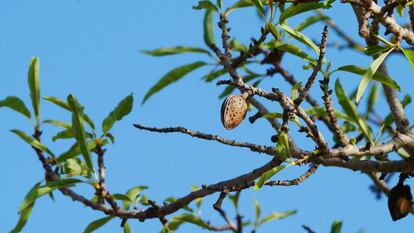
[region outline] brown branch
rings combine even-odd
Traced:
[[[319,49],[319,57],[317,63],[317,65],[315,66],[311,75],[308,79],[304,87],[300,93],[298,98],[294,100],[296,105],[300,105],[302,102],[306,97],[307,96],[310,89],[313,84],[314,80],[315,80],[317,75],[321,68],[325,54],[326,48],[327,39],[328,31],[328,27],[325,25],[323,30],[321,42]]]
[[[225,190],[224,191],[220,193],[219,197],[213,206],[213,208],[217,211],[218,211],[221,216],[225,221],[226,222],[228,227],[234,232],[238,231],[237,230],[237,228],[227,215],[226,213],[221,207],[224,200],[227,196],[229,191]]]
[[[267,181],[265,184],[265,185],[270,186],[290,186],[297,185],[301,183],[315,173],[319,165],[319,164],[314,163],[316,164],[312,164],[310,168],[303,174],[297,178],[292,180],[283,180]]]
[[[190,136],[207,140],[211,140],[219,142],[226,145],[240,147],[248,148],[255,152],[263,153],[274,156],[277,155],[277,150],[273,147],[264,146],[246,142],[239,142],[223,138],[217,135],[207,134],[196,131],[189,130],[183,127],[174,127],[162,128],[148,127],[138,124],[134,124],[134,128],[135,127],[139,129],[148,131],[152,132],[165,133],[177,133],[175,132],[186,134]]]

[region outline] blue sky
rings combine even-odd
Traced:
[[[69,93],[75,94],[98,125],[120,100],[130,93],[134,94],[135,102],[133,112],[113,128],[117,143],[108,147],[106,160],[108,188],[113,192],[123,192],[134,185],[147,185],[151,188],[145,192],[150,198],[159,202],[170,196],[182,196],[190,191],[192,185],[208,184],[240,175],[266,163],[270,158],[246,150],[194,139],[184,135],[162,135],[139,131],[132,127],[133,123],[162,127],[181,126],[238,140],[270,145],[272,131],[263,119],[251,126],[247,121],[235,130],[227,131],[222,128],[219,116],[221,101],[217,97],[224,88],[199,81],[208,72],[208,68],[197,70],[149,99],[145,105],[140,104],[147,90],[163,75],[176,66],[208,59],[202,55],[180,55],[172,57],[155,58],[144,55],[138,51],[167,46],[183,45],[203,47],[202,30],[203,12],[190,9],[197,2],[192,0],[170,1],[50,0],[2,0],[0,4],[0,83],[0,100],[9,95],[19,96],[30,106],[26,75],[30,58],[37,55],[41,62],[41,94],[65,99]],[[315,175],[297,187],[282,187],[264,188],[257,192],[250,190],[243,192],[241,211],[246,217],[254,217],[253,200],[258,200],[262,205],[263,216],[274,211],[299,210],[295,216],[265,225],[259,232],[304,232],[300,226],[305,223],[318,232],[328,232],[333,220],[344,220],[343,232],[357,232],[361,229],[371,232],[407,232],[414,226],[411,216],[397,222],[391,222],[385,199],[378,201],[369,190],[370,179],[358,172],[321,167]],[[0,147],[3,165],[0,171],[0,220],[0,232],[7,232],[18,222],[17,210],[27,191],[44,176],[41,166],[31,148],[7,130],[15,128],[31,133],[33,124],[15,113],[1,108]],[[56,193],[56,203],[45,197],[37,202],[24,232],[82,232],[88,223],[103,216]],[[231,34],[246,44],[252,36],[257,36],[262,23],[253,10],[245,9],[230,15]],[[393,55],[389,61],[392,77],[397,80],[402,88],[401,95],[407,93],[413,74],[407,61]],[[334,10],[327,12],[346,32],[357,34],[356,24],[349,6],[335,2]],[[329,49],[326,56],[337,67],[348,64],[357,64],[367,67],[371,61],[353,52]],[[43,101],[41,105],[42,119],[70,120],[69,114]],[[56,128],[44,125],[43,142],[59,155],[71,142],[51,143],[50,136],[57,132]],[[304,62],[287,56],[284,64],[299,80],[304,81],[310,72],[301,69]],[[202,217],[219,224],[223,223],[211,207],[218,195],[205,198]],[[131,222],[133,232],[158,232],[161,227],[157,220],[148,220],[143,223]],[[281,77],[274,77],[262,83],[264,88],[287,87]],[[119,220],[114,220],[97,232],[122,232]],[[306,167],[283,170],[279,178],[295,178]],[[357,83],[357,77],[343,75],[341,80],[350,91]],[[308,35],[318,41],[322,28],[320,24],[304,31]],[[86,186],[78,190],[83,194],[92,197],[93,191]],[[188,225],[177,232],[202,232]],[[382,103],[377,109],[381,114],[389,110]],[[328,41],[339,41],[332,31]],[[410,105],[407,110],[410,117],[414,114]],[[304,148],[313,148],[311,144],[304,142]],[[267,103],[270,109],[277,110],[276,106]],[[301,18],[290,22],[294,26]],[[231,210],[229,203],[224,206]]]

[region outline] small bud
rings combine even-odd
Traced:
[[[388,199],[388,205],[391,216],[393,221],[395,221],[403,218],[409,214],[411,210],[413,202],[412,201],[412,195],[410,190],[410,186],[400,183],[390,190],[390,191]]]

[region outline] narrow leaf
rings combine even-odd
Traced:
[[[331,230],[330,232],[333,233],[340,233],[341,231],[342,225],[342,221],[335,221],[332,223]]]
[[[228,14],[232,12],[232,11],[237,9],[240,8],[248,7],[253,6],[252,2],[249,0],[239,0],[239,1],[235,3],[226,10],[226,14]]]
[[[279,19],[279,23],[281,24],[287,19],[291,17],[304,12],[313,10],[317,9],[322,8],[325,6],[324,3],[316,2],[311,2],[309,3],[301,3],[292,5],[286,9],[282,12]]]
[[[131,202],[134,202],[141,191],[148,189],[148,186],[137,186],[130,188],[125,194],[125,196],[129,198],[132,201],[123,201],[123,205],[124,209],[128,210],[130,208]]]
[[[344,111],[353,121],[353,122],[357,123],[360,128],[360,129],[369,140],[372,140],[372,136],[367,124],[359,115],[356,107],[351,101],[348,97],[341,84],[340,83],[339,79],[337,79],[335,83],[335,91],[339,102],[341,106]]]
[[[45,123],[53,125],[59,127],[66,129],[71,129],[71,125],[67,123],[60,121],[48,119],[41,122],[44,123]]]
[[[91,172],[94,171],[91,156],[86,139],[86,136],[82,120],[82,110],[79,103],[75,97],[73,95],[69,95],[68,98],[68,103],[72,111],[72,125],[75,136],[76,139],[79,145],[80,150],[86,163],[88,167]]]
[[[397,90],[398,91],[400,91],[400,86],[392,79],[391,78],[380,73],[375,73],[372,77],[373,80],[380,82]],[[343,71],[353,73],[362,76],[367,72],[367,71],[368,70],[361,67],[353,65],[345,65],[347,66],[343,66],[336,69],[329,74],[331,74],[337,71]]]
[[[278,212],[274,212],[265,217],[260,221],[260,225],[261,225],[268,222],[273,220],[277,220],[288,217],[297,213],[297,211],[295,210],[290,210],[292,211]]]
[[[414,51],[412,50],[403,49],[401,48],[402,51],[409,62],[411,66],[411,67],[414,71]]]
[[[131,112],[133,104],[133,98],[132,94],[124,98],[110,114],[103,120],[102,125],[102,130],[104,135],[110,130],[116,121],[120,121],[123,117],[127,115]]]
[[[196,69],[207,64],[203,62],[198,61],[200,62],[196,62],[182,66],[176,68],[172,70],[165,75],[153,86],[150,89],[144,97],[142,104],[143,104],[147,101],[149,97],[158,92],[167,86],[173,83],[178,81],[182,78],[187,74]]]
[[[173,231],[177,229],[182,224],[186,222],[187,223],[188,223],[199,226],[205,229],[210,229],[210,225],[202,220],[197,216],[193,214],[184,213],[173,217],[167,225],[163,228],[162,232],[164,233]]]
[[[260,189],[268,179],[269,179],[276,174],[282,170],[287,166],[285,165],[281,165],[272,169],[260,176],[259,180],[256,183],[254,187],[255,192],[256,191]]]
[[[286,44],[276,43],[275,49],[276,48],[286,52],[304,59],[310,62],[311,64],[316,65],[316,60],[314,59],[306,53],[301,50],[300,48],[293,44]]]
[[[27,222],[33,208],[35,204],[34,200],[33,202],[26,207],[23,211],[21,211],[19,215],[20,215],[18,222],[14,228],[12,229],[10,233],[17,233],[21,232]],[[35,190],[40,186],[40,181],[33,186],[26,196],[28,195]]]
[[[89,233],[93,232],[104,225],[112,219],[115,217],[113,216],[108,216],[94,221],[89,224],[84,231],[84,233]]]
[[[261,216],[261,212],[260,203],[256,200],[254,200],[255,214],[255,219],[256,225],[259,225],[260,218]]]
[[[123,230],[124,233],[132,233],[132,231],[127,221],[124,225]]]
[[[43,98],[43,99],[56,105],[64,109],[71,111],[71,110],[68,104],[64,101],[58,98],[50,96],[46,96],[44,97]]]
[[[251,1],[256,7],[258,11],[263,18],[265,18],[265,13],[262,2],[260,1],[262,0],[251,0]]]
[[[218,11],[218,8],[211,2],[207,0],[208,1],[199,1],[197,6],[193,6],[192,8],[196,10],[199,10],[204,9],[214,11]]]
[[[19,113],[20,113],[30,119],[31,117],[30,111],[29,111],[22,100],[15,96],[9,96],[4,99],[5,100],[0,100],[0,107],[7,107]]]
[[[187,53],[203,53],[209,55],[210,55],[210,52],[207,50],[200,48],[192,47],[188,47],[179,46],[175,47],[171,47],[161,48],[153,50],[147,50],[141,51],[144,53],[148,55],[155,56],[163,56],[180,54]]]
[[[306,36],[300,32],[291,28],[287,25],[285,24],[281,24],[280,27],[284,30],[290,35],[297,40],[308,46],[314,50],[318,55],[319,53],[319,47],[311,40]]]
[[[26,196],[19,208],[19,212],[23,211],[23,210],[31,204],[37,199],[44,195],[49,193],[59,188],[70,186],[74,185],[74,184],[82,182],[82,181],[78,179],[74,179],[70,178],[72,179],[62,179],[58,181],[54,182],[50,182],[44,185],[31,190]]]
[[[215,71],[210,71],[207,75],[203,76],[203,78],[201,79],[203,79],[207,82],[211,82],[218,78],[219,77],[227,73],[228,72],[224,69],[220,69]]]
[[[373,76],[376,72],[378,68],[383,62],[388,55],[393,51],[393,48],[391,48],[391,49],[377,57],[373,62],[367,70],[362,79],[358,87],[357,93],[356,96],[356,103],[360,103],[359,102],[369,82]]]
[[[31,99],[34,112],[37,123],[39,123],[40,102],[40,98],[39,69],[39,59],[35,57],[31,59],[31,61],[28,73],[28,84],[29,86]]]
[[[205,44],[209,47],[212,45],[215,45],[215,39],[213,25],[213,21],[214,11],[208,10],[206,10],[203,22],[203,26],[204,32],[203,36]]]
[[[73,144],[69,150],[61,154],[57,159],[58,162],[63,162],[67,159],[76,157],[77,155],[81,154],[81,150],[78,142],[77,142]],[[93,151],[96,147],[96,143],[93,141],[88,141],[87,144],[89,151]],[[108,143],[107,140],[104,140],[102,144],[103,145],[107,144]]]
[[[307,18],[294,29],[297,31],[301,31],[318,22],[321,21],[329,20],[330,18],[327,16],[320,14],[321,15],[311,16]]]
[[[55,156],[45,145],[41,143],[37,140],[28,135],[22,131],[15,129],[11,130],[9,130],[18,136],[26,142],[35,148],[44,152],[52,156],[52,157],[56,157]]]

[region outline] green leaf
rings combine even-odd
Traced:
[[[10,233],[17,233],[21,232],[27,222],[32,210],[35,204],[35,201],[32,202],[32,203],[27,206],[26,207],[25,209],[21,211],[19,215],[20,215],[18,222],[14,228],[12,229]],[[40,181],[33,186],[26,196],[28,195],[40,187]]]
[[[326,109],[323,107],[311,107],[313,108],[306,109],[305,112],[310,115],[313,116],[324,117],[328,116]],[[346,121],[350,121],[353,122],[353,119],[352,119],[348,116],[339,111],[334,109],[334,112],[335,116]]]
[[[211,82],[218,78],[219,77],[227,73],[228,72],[224,69],[218,69],[220,70],[211,71],[206,75],[201,79],[203,79],[207,82]]]
[[[110,114],[103,120],[102,125],[102,130],[104,135],[110,130],[116,121],[120,121],[123,117],[127,115],[131,112],[133,104],[133,98],[132,94],[124,98]]]
[[[71,177],[74,176],[82,176],[87,177],[89,173],[89,170],[86,164],[79,159],[77,158],[72,158],[65,160],[64,166],[63,166],[65,174]]]
[[[255,214],[255,225],[257,225],[258,227],[259,224],[261,213],[260,203],[256,200],[254,200]]]
[[[341,231],[342,225],[342,221],[337,221],[337,220],[333,222],[331,227],[331,231],[329,232],[334,233],[340,233]]]
[[[293,55],[297,56],[306,60],[310,62],[311,64],[316,65],[317,63],[315,59],[314,59],[306,53],[301,50],[300,48],[293,44],[286,44],[276,43],[276,44],[275,48],[289,53]]]
[[[289,139],[287,133],[283,132],[282,132],[279,134],[278,145],[280,144],[282,147],[285,153],[286,151],[287,153],[287,154],[290,158],[291,156],[290,147],[289,143]]]
[[[379,45],[372,45],[374,46],[369,46],[364,49],[364,53],[370,56],[375,56],[379,54],[384,52],[390,48],[388,47],[383,47]]]
[[[228,14],[232,12],[232,11],[237,9],[240,8],[248,7],[253,6],[253,3],[249,0],[240,0],[231,6],[226,10],[226,14]]]
[[[112,194],[111,196],[116,200],[126,201],[131,202],[132,200],[127,196],[123,194]]]
[[[292,5],[283,11],[280,16],[279,20],[279,24],[281,24],[287,19],[291,17],[304,12],[313,10],[325,7],[325,5],[324,3],[316,2],[311,2],[307,3],[301,3]]]
[[[148,55],[155,56],[163,56],[180,54],[185,53],[203,53],[209,55],[211,55],[209,51],[201,48],[177,46],[178,47],[169,47],[161,48],[153,50],[147,50],[141,51],[144,53]]]
[[[35,57],[33,57],[31,61],[28,73],[28,83],[30,91],[30,95],[35,116],[37,123],[39,123],[40,103],[40,99],[39,68],[39,59]]]
[[[270,23],[266,23],[266,27],[268,31],[269,30],[271,34],[272,34],[276,41],[277,40],[279,39],[279,34],[276,28],[273,23],[269,22]]]
[[[89,233],[93,232],[104,225],[115,217],[116,216],[108,216],[103,218],[102,218],[94,221],[89,224],[84,231],[84,233]]]
[[[94,172],[94,170],[90,152],[88,148],[88,145],[86,140],[86,136],[82,120],[82,110],[80,105],[78,101],[73,95],[69,95],[67,100],[70,107],[72,111],[72,125],[76,140],[78,142],[80,150],[86,163],[88,167],[90,172]]]
[[[72,129],[67,129],[62,131],[61,131],[57,133],[57,134],[52,137],[52,141],[54,142],[59,139],[66,139],[73,138],[75,137],[74,133]]]
[[[392,79],[391,78],[380,73],[375,73],[372,77],[373,80],[380,82],[397,90],[398,91],[400,91],[400,86]],[[353,65],[345,65],[347,66],[343,66],[336,69],[329,74],[331,74],[338,71],[343,71],[353,73],[362,76],[367,72],[367,69],[365,69],[361,67]]]
[[[297,211],[295,210],[290,210],[292,211],[278,212],[274,212],[265,217],[260,221],[260,225],[261,225],[268,222],[273,220],[277,220],[282,219],[288,217],[297,213]]]
[[[240,43],[237,39],[233,39],[231,42],[231,49],[237,51],[244,52],[248,52],[248,50],[247,46],[244,45]]]
[[[52,157],[56,157],[55,156],[45,145],[41,143],[37,140],[28,135],[22,131],[15,129],[11,130],[9,130],[18,136],[26,142],[35,148],[44,152],[52,156]]]
[[[217,5],[221,10],[222,6],[222,0],[217,0],[216,3],[217,1]]]
[[[240,192],[237,192],[233,195],[229,195],[229,198],[233,204],[233,205],[238,213],[239,202]]]
[[[262,0],[251,0],[252,4],[254,4],[256,7],[258,11],[263,18],[265,18],[265,13],[262,2],[260,1]]]
[[[199,1],[197,6],[193,6],[192,8],[196,10],[206,9],[207,10],[216,11],[217,13],[218,9],[212,2],[208,1]]]
[[[398,4],[396,8],[397,10],[397,12],[401,18],[404,14],[404,9],[405,9],[403,5],[399,4]]]
[[[149,97],[158,92],[167,86],[173,83],[178,81],[182,78],[187,74],[196,69],[207,64],[207,63],[199,61],[193,63],[178,67],[172,70],[165,75],[153,86],[150,89],[145,96],[142,102],[143,105],[146,101],[147,101]]]
[[[370,66],[367,70],[362,79],[358,87],[356,98],[356,103],[360,103],[359,102],[364,92],[373,76],[376,72],[378,68],[383,62],[388,55],[393,51],[393,48],[391,48],[391,49],[377,57]]]
[[[0,100],[0,107],[7,107],[19,113],[20,113],[30,119],[31,117],[30,111],[28,109],[25,105],[23,101],[17,97],[13,96],[9,96],[4,99],[5,100]]]
[[[406,50],[401,48],[401,52],[402,51],[409,62],[410,64],[412,69],[414,70],[414,51],[412,50]]]
[[[297,31],[301,31],[316,23],[320,21],[330,20],[331,19],[327,16],[321,14],[319,15],[311,16],[307,18],[294,29]]]
[[[131,202],[133,202],[137,200],[137,198],[141,191],[148,189],[148,186],[144,186],[140,185],[142,186],[136,186],[129,189],[125,194],[131,201],[123,201],[123,205],[124,209],[128,210],[130,208]]]
[[[42,196],[51,192],[59,188],[61,188],[74,185],[74,184],[82,182],[82,181],[78,179],[74,179],[70,178],[72,179],[61,179],[58,181],[54,182],[50,182],[44,185],[31,190],[26,196],[19,208],[19,213],[34,202],[34,201]]]
[[[71,158],[73,158],[82,153],[78,142],[77,142],[73,144],[69,150],[61,154],[57,159],[58,162],[63,162],[68,159]],[[87,147],[89,151],[93,151],[96,147],[96,143],[92,140],[87,142]],[[103,140],[103,141],[102,145],[106,145],[108,142],[107,140]]]
[[[53,125],[59,127],[66,129],[70,129],[72,128],[70,124],[60,121],[48,119],[43,121],[41,122],[44,123],[45,123]]]
[[[341,106],[344,111],[353,121],[353,122],[357,123],[360,129],[364,134],[370,141],[372,140],[372,136],[367,124],[359,115],[356,107],[351,101],[348,97],[341,84],[340,83],[339,79],[337,79],[335,83],[335,91],[339,102]]]
[[[132,231],[127,221],[124,225],[123,230],[124,233],[132,233]]]
[[[306,36],[300,32],[291,28],[287,25],[285,24],[281,24],[280,27],[290,35],[297,40],[308,46],[314,50],[318,55],[319,53],[319,47],[311,40]]]
[[[374,106],[377,101],[378,93],[377,88],[378,90],[378,86],[376,85],[372,85],[371,90],[368,97],[367,107],[366,114],[369,115],[369,114],[372,110]]]
[[[60,107],[69,111],[71,111],[71,110],[68,104],[64,101],[58,98],[50,96],[47,96],[43,97],[43,99],[56,105]]]
[[[208,10],[206,10],[203,22],[203,26],[204,32],[203,36],[205,44],[209,47],[215,44],[215,39],[213,27],[213,21],[214,11]]]
[[[62,100],[58,98],[50,96],[47,96],[42,98],[60,107],[69,111],[72,111],[70,106],[69,105],[69,104]],[[94,131],[95,129],[95,127],[93,122],[89,116],[85,113],[83,111],[83,106],[80,106],[80,107],[82,110],[82,118]]]
[[[199,226],[205,229],[210,229],[210,225],[202,220],[197,216],[193,214],[185,213],[173,217],[167,225],[165,226],[164,227],[162,231],[164,233],[170,232],[176,230],[182,224],[186,222],[194,225]]]
[[[282,170],[287,166],[285,165],[281,165],[272,169],[260,176],[259,180],[255,183],[254,190],[255,191],[259,190],[264,184],[266,181]]]

